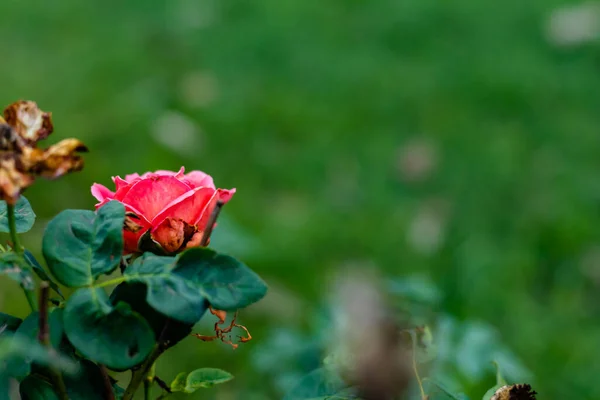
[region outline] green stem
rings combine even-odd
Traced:
[[[144,382],[144,399],[146,400],[150,400],[151,396],[151,392],[152,382],[147,379],[145,379]]]
[[[116,278],[105,281],[94,285],[95,288],[98,288],[108,286],[116,285],[120,283],[124,282],[128,280],[128,277],[122,276]]]
[[[16,224],[15,209],[14,205],[7,204],[7,214],[10,233],[11,238],[13,245],[13,250],[19,257],[23,258],[23,249],[20,243],[17,231]],[[32,311],[37,311],[37,301],[36,296],[34,291],[26,289],[22,287],[25,293],[27,300]]]
[[[149,369],[146,376],[144,380],[144,396],[145,400],[150,400],[151,391],[152,385],[154,381],[155,371],[155,363],[153,363]]]
[[[23,253],[18,236],[16,227],[16,223],[15,210],[14,205],[7,204],[7,211],[8,221],[10,232],[11,237],[13,244],[13,249],[16,254],[22,255]]]
[[[159,341],[155,347],[153,351],[139,369],[133,372],[131,380],[128,385],[122,398],[122,400],[131,400],[140,385],[145,379],[150,369],[154,364],[155,362],[163,352],[164,350]]]

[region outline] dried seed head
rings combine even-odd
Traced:
[[[531,386],[528,384],[516,384],[514,385],[507,385],[503,386],[496,391],[490,400],[536,400],[536,392],[532,390]]]
[[[77,153],[87,151],[86,145],[76,139],[66,139],[46,149],[37,149],[37,142],[49,136],[53,132],[53,127],[50,113],[41,111],[35,102],[22,100],[9,105],[4,111],[4,118],[0,117],[0,200],[4,200],[11,204],[15,203],[23,190],[32,184],[37,176],[54,179],[73,171],[77,171],[83,169],[83,159]]]
[[[53,125],[51,119],[51,113],[40,110],[35,102],[20,100],[8,106],[4,111],[4,116],[7,124],[11,126],[15,131],[27,144],[35,146],[38,141],[46,138],[53,132]]]

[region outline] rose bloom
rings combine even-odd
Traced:
[[[92,194],[100,202],[96,205],[96,209],[113,199],[125,205],[126,213],[124,232],[125,253],[133,253],[143,251],[139,248],[140,238],[150,239],[167,253],[175,253],[191,247],[199,246],[212,214],[218,203],[224,204],[229,201],[236,190],[216,189],[212,177],[198,170],[185,174],[183,166],[178,172],[160,170],[155,172],[148,172],[142,175],[136,174],[126,175],[124,179],[118,176],[112,178],[117,190],[113,192],[101,184],[93,183],[91,190]]]

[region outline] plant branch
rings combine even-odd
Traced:
[[[168,393],[172,393],[170,386],[164,381],[157,376],[154,376],[154,380],[160,388]]]
[[[202,238],[200,242],[200,246],[205,247],[207,246],[215,224],[217,219],[224,204],[223,202],[217,200],[217,203],[211,214],[208,223],[207,221],[206,229],[203,234]]]
[[[108,372],[105,366],[101,364],[98,364],[103,380],[105,388],[105,399],[108,400],[115,400],[115,398],[111,382],[109,377]]]
[[[50,288],[48,282],[44,281],[40,284],[39,322],[38,337],[39,342],[46,347],[47,347],[49,352],[54,353],[55,351],[52,347],[50,340],[50,333],[48,321],[48,304]],[[52,367],[48,367],[48,372],[56,390],[60,400],[69,400],[65,384],[63,379],[61,373]]]
[[[9,227],[13,250],[22,260],[23,256],[23,249],[20,243],[17,231],[16,225],[15,206],[7,203],[7,215]],[[26,296],[29,305],[32,311],[36,311],[37,309],[35,294],[35,291],[29,290],[22,286]]]
[[[145,380],[144,378],[144,399],[146,400],[150,400],[151,396],[152,381],[150,381],[146,378]]]
[[[48,318],[48,306],[49,294],[50,288],[48,282],[43,281],[40,285],[39,310],[39,320],[38,341],[46,347],[50,346],[50,340]]]

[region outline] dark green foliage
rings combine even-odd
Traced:
[[[29,376],[21,382],[19,391],[21,396],[22,400],[59,400],[58,396],[49,382],[39,377],[33,376]]]
[[[110,202],[95,212],[84,210],[67,210],[62,212],[49,223],[44,234],[43,245],[43,253],[50,270],[59,282],[70,287],[75,287],[91,285],[99,275],[111,273],[119,266],[123,245],[122,229],[125,212],[123,205],[117,202]]]
[[[16,229],[18,233],[23,233],[29,231],[35,223],[36,216],[28,200],[22,195],[18,200],[15,206],[15,215]],[[10,232],[7,214],[7,205],[5,201],[0,201],[0,232],[4,232],[6,233]]]
[[[75,292],[68,300],[64,313],[64,329],[69,340],[81,354],[112,369],[121,370],[130,368],[141,363],[154,347],[155,343],[154,335],[147,321],[131,310],[130,306],[122,301],[113,306],[102,289],[84,288]]]
[[[133,311],[141,315],[150,325],[157,339],[162,335],[163,340],[168,342],[170,348],[192,333],[193,324],[186,323],[170,318],[154,309],[146,300],[146,293],[147,289],[145,285],[140,283],[122,283],[113,290],[110,299],[112,304],[116,304],[121,301],[125,302],[130,305]],[[203,309],[206,310],[208,304],[204,304]]]
[[[0,313],[0,336],[4,332],[12,332],[16,331],[20,324],[22,323],[22,319],[4,313]]]
[[[206,249],[197,248],[188,250],[176,259],[158,256],[148,253],[138,259],[125,270],[124,277],[131,282],[141,282],[147,285],[147,302],[158,311],[182,322],[196,323],[204,313],[207,301],[215,308],[225,310],[235,310],[243,308],[257,301],[266,294],[266,285],[258,276],[245,265],[231,257]]]
[[[29,250],[25,249],[24,252],[24,259],[29,265],[40,279],[49,283],[50,287],[64,300],[64,296],[61,290],[57,283],[53,281],[40,264],[35,257]]]
[[[11,251],[8,252],[0,253],[0,275],[4,274],[20,284],[24,288],[30,290],[34,288],[34,282],[31,267],[25,262],[23,258]]]

